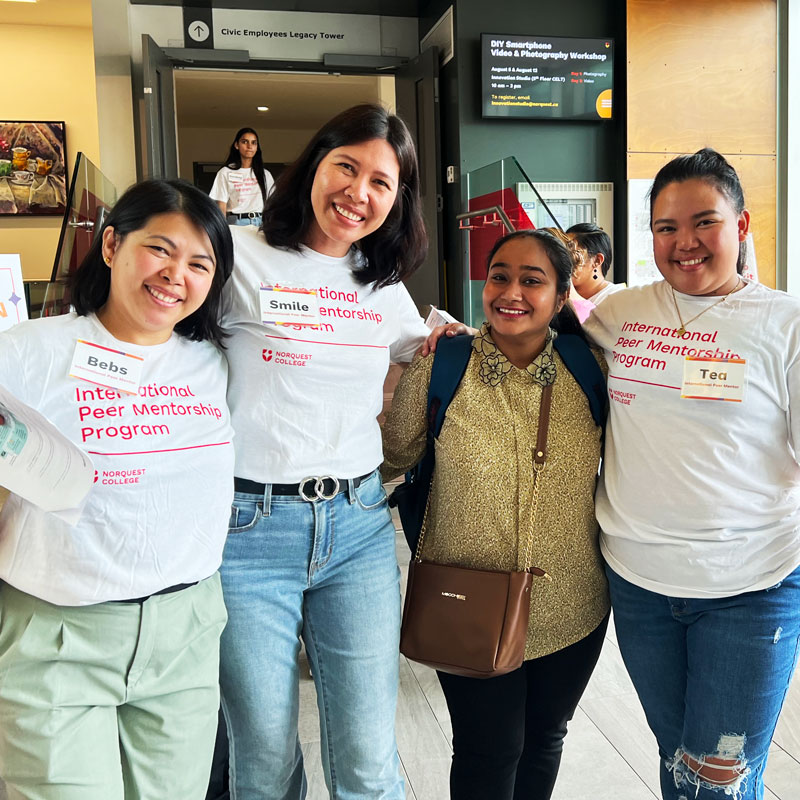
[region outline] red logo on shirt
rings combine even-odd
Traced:
[[[265,362],[268,362],[272,360],[273,356],[273,351],[269,349],[264,349],[262,352],[262,357]]]
[[[124,486],[131,484],[138,484],[146,471],[146,467],[136,469],[114,470],[103,470],[101,477],[96,474],[95,483],[99,478],[102,485]]]

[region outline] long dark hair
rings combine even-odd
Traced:
[[[364,104],[352,107],[333,118],[318,131],[295,162],[281,174],[265,206],[262,227],[268,243],[273,246],[299,250],[306,238],[314,218],[311,200],[311,191],[317,167],[329,152],[340,147],[358,144],[375,139],[385,140],[393,149],[399,164],[399,183],[395,204],[381,227],[357,243],[363,258],[354,275],[363,285],[372,284],[377,288],[397,283],[409,277],[424,260],[427,250],[427,236],[421,214],[418,165],[413,141],[404,122],[378,105]]]
[[[600,267],[604,278],[610,269],[613,256],[610,237],[602,228],[593,223],[584,222],[575,224],[567,229],[566,233],[574,236],[579,246],[585,250],[591,258],[599,254],[603,255],[603,261]]]
[[[517,239],[533,239],[541,245],[554,268],[556,273],[556,290],[559,295],[569,293],[574,264],[573,258],[566,245],[550,232],[543,229],[522,229],[507,234],[497,240],[489,253],[487,260],[487,270],[491,265],[494,257],[498,251],[504,244]],[[550,325],[557,333],[575,334],[586,340],[585,334],[570,301],[566,300],[560,311],[552,319]]]
[[[184,180],[151,179],[133,185],[118,200],[105,220],[85,257],[70,280],[71,300],[78,314],[82,316],[98,311],[107,301],[110,289],[111,271],[102,256],[103,232],[109,227],[113,228],[115,237],[120,241],[129,234],[143,228],[153,216],[170,213],[182,213],[194,225],[207,234],[213,249],[216,265],[209,294],[200,308],[176,324],[175,331],[189,339],[197,341],[210,340],[218,346],[223,346],[224,334],[219,324],[223,286],[231,274],[233,266],[233,244],[228,226],[216,203],[202,191]]]
[[[255,130],[249,127],[244,127],[237,132],[231,146],[225,163],[230,169],[237,170],[242,168],[241,155],[236,145],[241,137],[247,133],[251,133],[256,136],[257,146],[257,150],[252,160],[251,167],[260,188],[262,199],[262,203],[266,204],[266,196],[267,192],[264,171],[263,159],[259,136]]]
[[[697,179],[705,181],[713,186],[726,198],[737,215],[741,214],[745,209],[744,195],[740,180],[735,170],[723,156],[712,148],[704,148],[691,155],[679,156],[670,161],[658,171],[650,191],[650,219],[652,227],[654,202],[661,191],[670,183]],[[741,274],[745,266],[746,248],[745,242],[740,242],[737,263],[737,273]]]

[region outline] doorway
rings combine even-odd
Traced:
[[[314,133],[334,115],[357,103],[376,103],[395,109],[395,76],[272,72],[249,70],[222,70],[187,68],[175,68],[174,73],[176,130],[179,176],[194,183],[205,191],[209,190],[217,171],[223,164],[236,131],[243,127],[251,127],[258,132],[266,167],[276,179],[284,167],[296,159]]]

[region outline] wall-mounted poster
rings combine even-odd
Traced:
[[[62,216],[65,212],[67,193],[65,122],[56,122],[0,121],[0,215]]]

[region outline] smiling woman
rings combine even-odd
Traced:
[[[229,395],[238,438],[235,495],[223,565],[223,586],[230,617],[224,639],[221,681],[230,739],[232,794],[267,800],[301,800],[305,780],[297,733],[300,636],[305,642],[319,696],[323,698],[323,766],[332,796],[405,798],[394,736],[400,607],[394,529],[377,468],[382,459],[378,416],[382,407],[382,388],[390,360],[408,363],[428,332],[402,282],[424,260],[426,237],[421,218],[417,164],[412,138],[402,121],[376,105],[350,108],[324,125],[295,163],[282,174],[264,210],[263,232],[233,227],[237,258],[224,321],[231,334]]]
[[[4,388],[45,416],[92,459],[96,483],[75,519],[50,514],[12,493],[0,514],[0,773],[12,797],[48,800],[111,800],[162,796],[201,800],[205,795],[217,722],[219,636],[226,619],[218,573],[232,493],[233,435],[226,403],[226,371],[218,315],[222,288],[232,268],[232,243],[227,225],[211,199],[183,181],[146,181],[122,194],[73,279],[71,314],[22,322],[0,335],[0,372]],[[188,398],[182,402],[148,403],[142,397]]]
[[[662,797],[673,800],[689,796],[710,800],[725,795],[747,800],[764,797],[764,771],[775,727],[798,659],[800,630],[800,300],[742,278],[743,248],[750,221],[738,176],[729,162],[714,150],[707,149],[669,161],[656,176],[650,196],[654,257],[664,281],[615,293],[594,310],[585,327],[603,349],[609,366],[610,411],[604,465],[596,501],[619,647],[658,743]]]
[[[489,571],[513,570],[534,572],[523,664],[508,674],[482,679],[442,671],[438,673],[453,725],[453,760],[450,778],[451,800],[546,800],[552,795],[568,724],[597,661],[607,623],[608,600],[592,500],[601,448],[601,430],[594,422],[584,393],[558,352],[557,342],[569,341],[593,367],[602,396],[606,393],[601,374],[575,316],[566,301],[574,262],[565,244],[553,234],[542,229],[517,231],[499,239],[490,253],[482,300],[486,321],[472,341],[469,361],[436,440],[435,465],[422,550],[416,554],[423,561]],[[425,451],[428,434],[428,397],[434,358],[417,358],[400,380],[384,430],[384,477],[389,480],[417,464]]]

